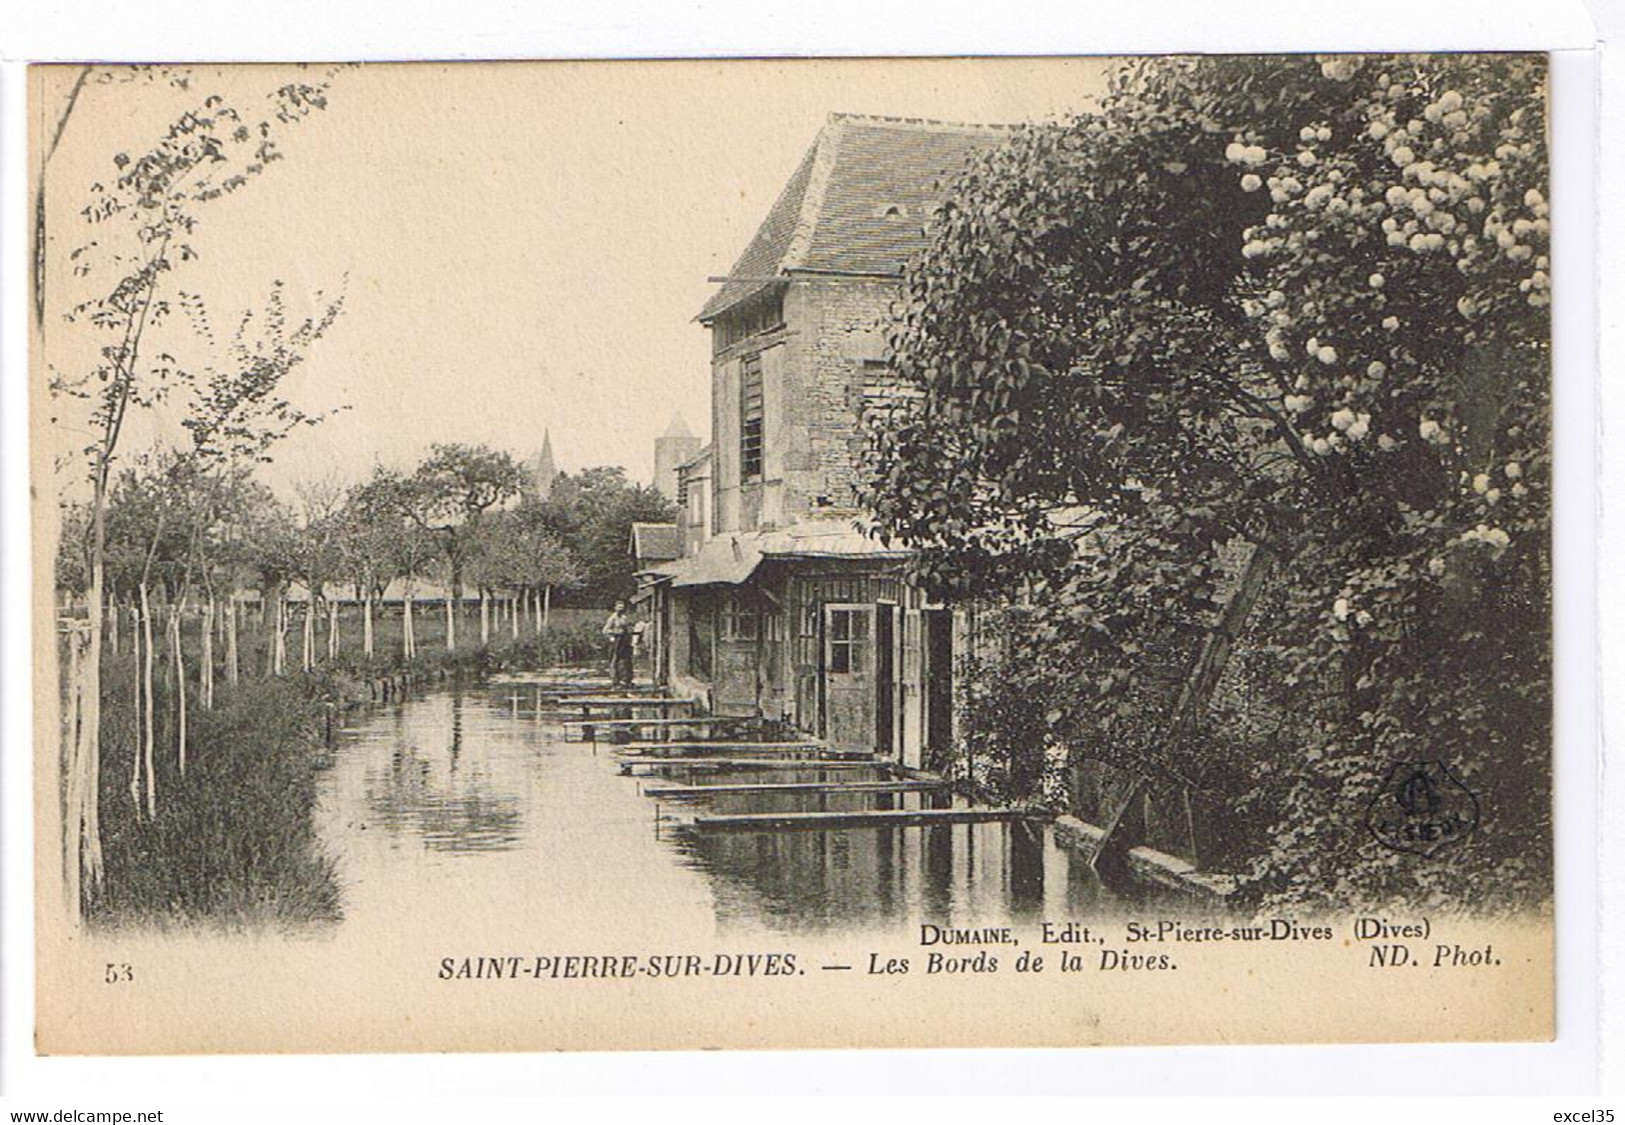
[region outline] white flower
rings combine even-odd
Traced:
[[[1323,76],[1333,81],[1342,82],[1352,78],[1362,65],[1358,58],[1343,56],[1321,59],[1320,68]]]
[[[1383,320],[1382,327],[1386,330],[1391,332],[1397,330],[1400,325],[1399,319],[1395,316],[1390,315]]]
[[[1404,168],[1415,162],[1415,155],[1412,149],[1407,146],[1400,146],[1392,153],[1390,158],[1396,166]]]
[[[1458,538],[1462,542],[1483,542],[1491,548],[1493,557],[1498,558],[1510,544],[1510,536],[1501,528],[1480,524],[1474,529],[1464,533]]]
[[[1436,577],[1442,576],[1445,572],[1446,568],[1445,560],[1441,557],[1437,557],[1430,558],[1427,564],[1427,569],[1430,574]]]
[[[1362,609],[1355,614],[1355,622],[1361,627],[1367,627],[1371,625],[1373,618],[1371,614],[1367,611]]]
[[[1315,139],[1322,142],[1329,141],[1332,137],[1332,130],[1327,126],[1321,126],[1315,130]]]
[[[1488,490],[1489,486],[1489,478],[1487,474],[1480,473],[1474,476],[1472,480],[1472,487],[1475,492],[1482,494]]]
[[[1367,372],[1368,377],[1375,379],[1380,379],[1386,374],[1387,368],[1385,364],[1380,361],[1374,361],[1368,365]]]
[[[1378,272],[1374,272],[1369,276],[1368,281],[1369,286],[1374,289],[1381,289],[1385,284],[1386,279],[1382,273]]]
[[[1318,455],[1325,456],[1331,452],[1332,447],[1329,441],[1324,437],[1315,437],[1310,444],[1311,450]]]
[[[1346,431],[1355,423],[1355,415],[1353,411],[1345,407],[1331,413],[1329,420],[1330,424],[1338,431]]]
[[[1332,612],[1335,619],[1339,621],[1343,621],[1347,619],[1351,612],[1351,608],[1350,604],[1346,598],[1340,597],[1334,601],[1332,608]]]
[[[1504,473],[1507,478],[1511,480],[1517,480],[1521,478],[1522,472],[1520,462],[1508,462],[1504,468]]]
[[[1544,196],[1537,188],[1531,188],[1524,194],[1524,201],[1525,205],[1531,208],[1538,206],[1544,202]]]
[[[1256,192],[1262,185],[1262,181],[1259,176],[1253,173],[1247,173],[1241,178],[1240,185],[1245,192]]]
[[[1362,413],[1357,415],[1346,431],[1347,436],[1351,441],[1360,442],[1369,433],[1370,415]]]
[[[1492,504],[1497,503],[1501,496],[1501,491],[1497,488],[1489,488],[1485,494],[1486,500]]]
[[[1387,434],[1383,434],[1378,437],[1377,443],[1380,449],[1385,452],[1391,452],[1398,447],[1398,443],[1394,438]]]
[[[1419,436],[1424,440],[1434,444],[1443,440],[1443,430],[1437,421],[1427,418],[1423,418],[1420,423],[1418,429]]]
[[[1437,103],[1442,111],[1448,113],[1461,109],[1464,103],[1461,94],[1454,90],[1447,90],[1439,99]]]
[[[1307,168],[1312,167],[1318,162],[1315,153],[1311,150],[1306,149],[1299,152],[1296,159],[1300,166]]]
[[[1337,361],[1338,354],[1333,346],[1327,345],[1323,345],[1316,351],[1316,357],[1322,364],[1331,365]]]
[[[1390,127],[1386,122],[1379,120],[1374,120],[1368,126],[1367,131],[1369,136],[1375,140],[1381,140],[1388,135],[1390,131]]]
[[[1312,400],[1308,395],[1286,395],[1283,399],[1283,404],[1286,409],[1294,413],[1301,413],[1310,407]]]
[[[1300,140],[1305,142],[1314,141],[1316,134],[1315,128],[1311,126],[1306,126],[1300,129],[1299,136]]]
[[[1510,491],[1512,496],[1516,498],[1521,498],[1525,496],[1528,490],[1523,484],[1519,483],[1513,485]]]
[[[1238,141],[1233,141],[1225,148],[1225,157],[1229,162],[1239,163],[1245,160],[1247,151],[1247,147]]]
[[[1465,295],[1458,299],[1456,306],[1458,313],[1465,318],[1470,318],[1477,314],[1477,310],[1476,305],[1469,296]]]
[[[1268,156],[1267,152],[1262,146],[1255,145],[1246,147],[1242,157],[1242,162],[1255,166],[1264,162]]]

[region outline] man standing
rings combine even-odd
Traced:
[[[640,628],[627,611],[625,600],[616,602],[602,629],[603,635],[609,638],[612,646],[611,679],[613,688],[631,687],[633,678],[633,645]]]

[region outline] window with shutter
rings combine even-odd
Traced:
[[[741,479],[746,481],[761,478],[763,465],[763,396],[761,358],[758,353],[741,359],[741,428],[740,451]]]

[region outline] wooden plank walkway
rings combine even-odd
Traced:
[[[1015,808],[965,808],[961,809],[880,810],[861,812],[807,812],[761,813],[694,817],[693,824],[697,829],[714,831],[856,828],[870,827],[881,828],[984,823],[1024,819],[1029,815],[1026,810]]]
[[[758,770],[892,768],[888,763],[865,760],[811,758],[799,759],[772,757],[729,758],[725,757],[685,757],[647,755],[635,757],[628,756],[618,759],[622,772],[629,772],[635,767],[668,768],[693,768]]]
[[[573,706],[584,702],[589,703],[605,702],[619,704],[641,703],[647,701],[670,700],[674,697],[663,691],[636,691],[616,692],[605,689],[596,689],[588,691],[570,691],[549,693],[545,690],[540,691],[541,697],[559,705]]]
[[[651,717],[647,718],[609,717],[569,721],[564,724],[566,728],[627,726],[658,728],[663,727],[746,725],[760,722],[753,717],[704,715],[688,717]]]
[[[690,707],[695,705],[691,699],[662,696],[641,696],[637,695],[615,696],[594,695],[568,698],[561,698],[556,701],[559,705],[568,708],[581,708],[584,718],[588,717],[588,710],[596,708],[633,707],[644,707],[666,709],[678,707]]]
[[[947,781],[906,780],[902,781],[863,781],[748,783],[705,785],[672,785],[644,790],[646,795],[659,799],[701,799],[714,796],[787,794],[826,795],[846,793],[875,794],[943,791],[950,787]]]
[[[800,753],[806,756],[855,757],[872,758],[871,754],[855,751],[840,751],[827,748],[822,743],[811,741],[766,742],[762,741],[719,740],[705,741],[673,740],[674,741],[628,742],[616,749],[626,754],[661,754],[673,756],[683,754],[745,754]]]
[[[705,716],[669,717],[603,717],[565,721],[564,725],[567,737],[575,733],[585,740],[595,740],[600,732],[640,732],[648,737],[689,728],[709,730],[713,732],[739,730],[756,724],[760,721],[751,717],[729,716]]]

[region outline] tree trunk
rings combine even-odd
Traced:
[[[368,660],[374,657],[373,596],[370,588],[363,593],[363,647],[364,655]]]
[[[329,661],[336,661],[340,653],[339,632],[339,605],[335,598],[329,602],[328,625],[328,641],[327,652]]]
[[[301,671],[308,672],[315,666],[315,628],[314,621],[315,599],[314,593],[308,593],[302,620],[301,643]]]
[[[170,612],[170,639],[175,697],[177,759],[180,776],[184,777],[186,770],[188,733],[187,729],[188,709],[185,662],[182,647],[182,634],[181,621],[185,608],[184,597],[180,602],[172,606]]]
[[[212,709],[214,704],[214,636],[217,626],[216,600],[211,594],[204,606],[201,637],[202,644],[200,670],[201,703],[206,709]]]
[[[238,601],[236,597],[236,590],[232,590],[225,607],[226,678],[229,685],[236,686],[239,682],[240,673],[238,639]]]
[[[87,650],[91,647],[88,630],[81,630],[75,623],[67,630],[69,702],[66,727],[62,738],[63,776],[66,782],[63,804],[64,849],[63,854],[64,900],[75,922],[79,921],[83,908],[83,857],[87,848],[84,825],[88,783],[86,730],[87,708],[85,664]]]
[[[448,653],[456,651],[456,617],[454,609],[454,600],[449,594],[444,601],[446,629],[445,646]]]
[[[542,615],[542,631],[545,632],[550,629],[550,616],[551,584],[544,585],[543,592]]]
[[[514,594],[508,598],[508,614],[511,640],[518,641],[520,635],[520,625],[519,621],[520,611],[520,595]]]
[[[120,655],[120,637],[119,614],[116,596],[109,594],[106,610],[109,645],[111,654],[115,656]]]
[[[272,649],[272,657],[273,675],[280,676],[284,674],[286,661],[287,608],[283,590],[278,587],[276,603],[274,609],[274,631]]]
[[[409,585],[405,590],[403,596],[403,656],[409,660],[415,658],[416,652],[413,619],[413,592]]]
[[[490,632],[491,622],[489,596],[487,590],[482,587],[480,593],[480,609],[481,643],[482,647],[488,647],[490,643]]]
[[[154,648],[150,594],[147,584],[144,580],[140,583],[143,655],[142,670],[142,695],[146,719],[141,742],[144,774],[146,811],[149,818],[156,817],[155,769],[154,762],[155,745],[154,671],[153,658]]]
[[[1216,625],[1206,636],[1191,672],[1186,678],[1160,741],[1164,745],[1176,744],[1188,734],[1192,725],[1204,712],[1225,668],[1235,643],[1258,599],[1274,560],[1274,551],[1260,544],[1252,552],[1234,593],[1222,611]],[[1126,853],[1136,844],[1121,829],[1134,803],[1140,796],[1147,779],[1141,775],[1135,779],[1116,811],[1105,826],[1105,832],[1097,844],[1091,863],[1095,868],[1120,869],[1126,865]]]
[[[132,606],[132,622],[131,626],[133,665],[135,672],[135,681],[132,696],[134,700],[137,735],[132,747],[132,764],[129,788],[131,799],[138,813],[141,807],[141,739],[146,727],[147,717],[143,702],[144,670],[144,647],[142,641],[142,620],[138,609]]]

